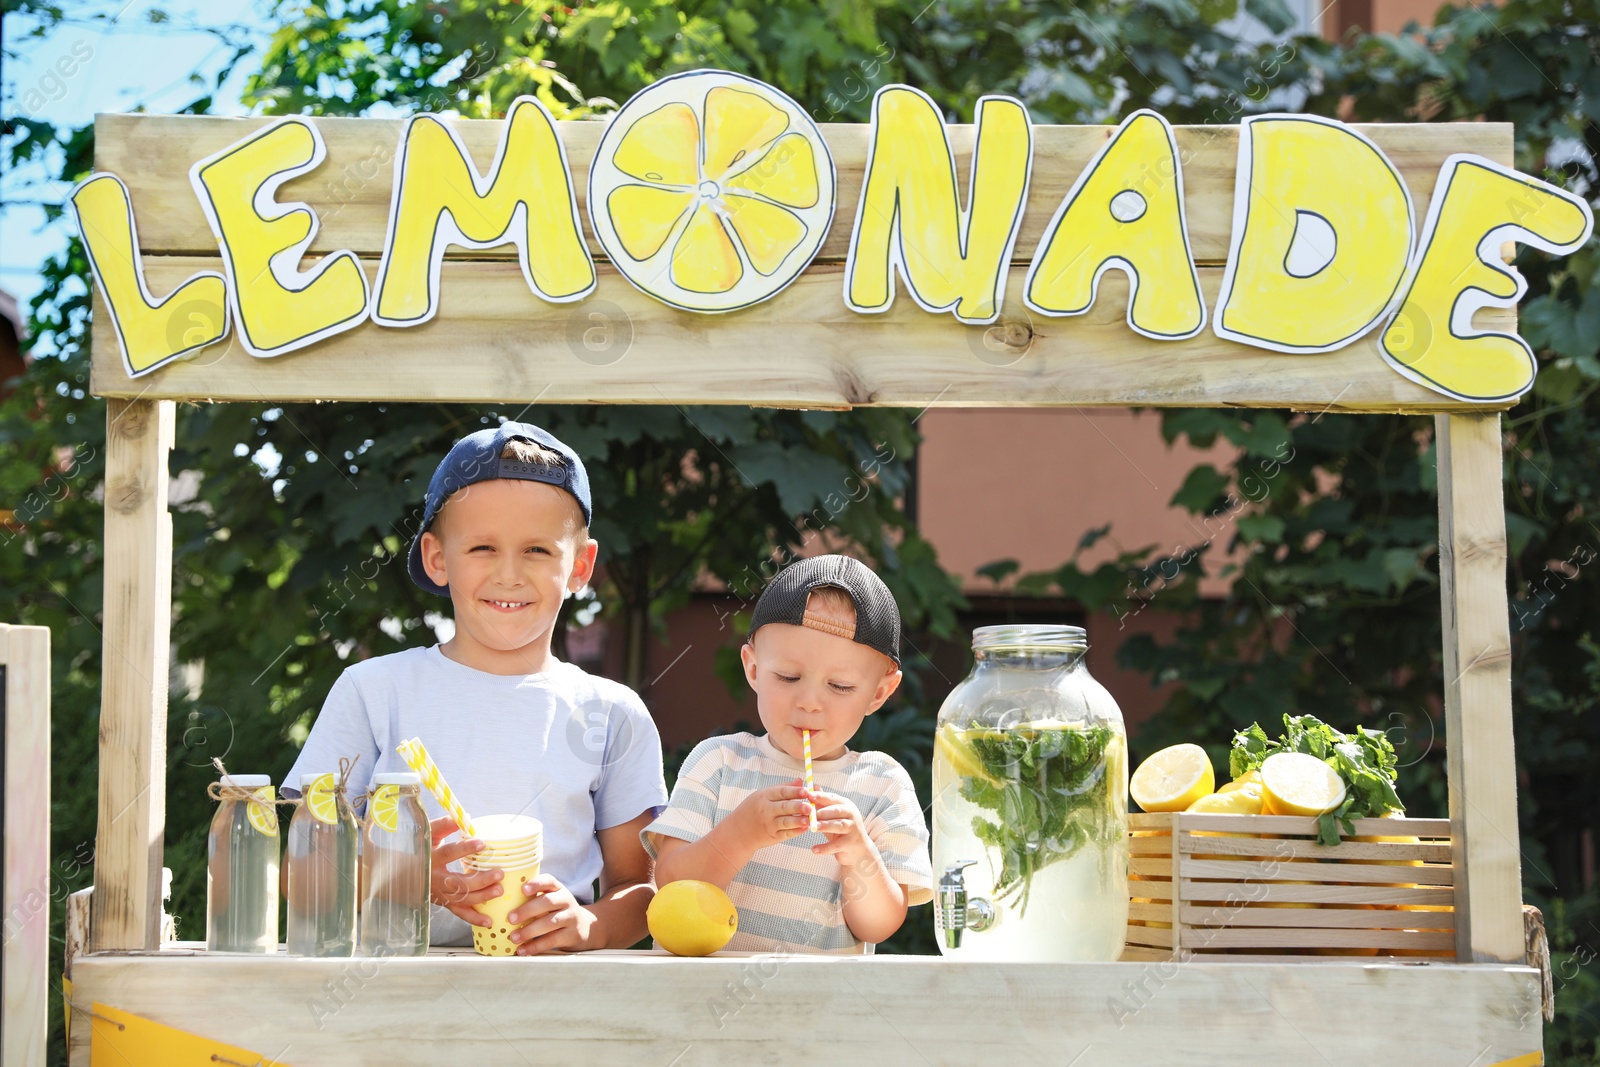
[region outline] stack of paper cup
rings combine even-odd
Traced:
[[[518,946],[509,939],[512,927],[507,918],[509,913],[528,899],[522,890],[522,885],[539,874],[542,855],[542,824],[534,817],[522,815],[493,815],[474,819],[476,836],[485,842],[485,849],[462,860],[468,872],[499,869],[503,872],[502,895],[476,905],[478,909],[491,919],[491,926],[473,926],[474,949],[480,954],[494,956],[513,955]]]

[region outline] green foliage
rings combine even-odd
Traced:
[[[1555,1019],[1544,1028],[1547,1063],[1575,1066],[1597,1062],[1592,1052],[1600,1043],[1600,1015],[1595,1006],[1600,1003],[1600,966],[1596,966],[1600,947],[1600,890],[1592,887],[1570,898],[1544,896],[1535,890],[1528,894],[1529,901],[1542,909],[1549,943],[1552,981],[1555,997]]]
[[[1319,818],[1319,842],[1330,846],[1339,843],[1341,824],[1346,834],[1354,834],[1352,820],[1405,812],[1396,791],[1396,752],[1384,732],[1358,727],[1351,735],[1339,731],[1311,715],[1295,716],[1283,715],[1284,733],[1278,739],[1271,739],[1257,722],[1235,734],[1230,754],[1230,774],[1235,779],[1257,769],[1273,755],[1287,752],[1307,754],[1325,762],[1344,782],[1347,796],[1337,808]]]

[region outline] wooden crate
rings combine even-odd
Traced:
[[[1176,813],[1130,815],[1130,917],[1124,961],[1199,955],[1220,960],[1388,956],[1455,959],[1455,880],[1448,819],[1367,819],[1354,822],[1355,833],[1334,846],[1317,844],[1314,818]]]

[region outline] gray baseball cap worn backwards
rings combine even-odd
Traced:
[[[426,591],[442,596],[449,596],[449,587],[433,582],[422,565],[421,536],[431,528],[447,498],[462,488],[480,482],[501,478],[542,482],[566,490],[578,501],[586,525],[591,522],[591,496],[586,470],[582,462],[570,447],[543,429],[527,423],[505,422],[499,426],[478,431],[459,440],[435,469],[427,491],[423,521],[411,545],[408,558],[408,572],[414,583]],[[501,456],[508,441],[518,438],[524,439],[560,454],[566,462],[561,465],[523,462]]]
[[[885,584],[869,567],[855,559],[840,555],[824,555],[797,561],[778,573],[762,592],[753,611],[751,637],[763,625],[776,622],[822,630],[868,646],[889,657],[899,666],[900,617],[895,599]],[[856,608],[856,621],[853,630],[831,618],[806,610],[810,593],[818,587],[837,587],[848,595]]]

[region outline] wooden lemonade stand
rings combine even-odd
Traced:
[[[1541,976],[1525,954],[1513,747],[1500,413],[1516,401],[1451,396],[1385,366],[1380,327],[1324,353],[1273,351],[1219,338],[1210,327],[1178,340],[1128,328],[1128,282],[1113,270],[1085,315],[1070,317],[1019,308],[1032,257],[1055,215],[1116,128],[1031,126],[1024,206],[999,271],[1006,313],[996,321],[959,322],[906,290],[880,310],[847,306],[853,236],[877,127],[821,124],[836,176],[837,210],[805,267],[781,293],[721,316],[685,311],[631,285],[589,223],[588,180],[606,124],[555,123],[596,277],[592,293],[539,300],[511,245],[448,248],[437,285],[444,295],[437,320],[405,329],[360,322],[277,359],[250,355],[238,329],[210,347],[167,329],[171,360],[139,368],[96,291],[93,391],[108,398],[104,649],[98,841],[89,948],[69,961],[75,1005],[124,1011],[295,1067],[356,1064],[869,1062],[1181,1063],[1530,1064],[1542,1062]],[[975,964],[928,957],[682,959],[622,951],[508,962],[453,952],[390,960],[226,956],[159,939],[172,548],[167,492],[176,402],[437,401],[490,403],[729,404],[840,409],[855,406],[1243,406],[1307,412],[1434,413],[1437,431],[1449,823],[1441,881],[1452,893],[1455,958],[1176,958],[1089,964]],[[199,300],[201,343],[223,318],[211,283],[158,304],[198,271],[226,273],[216,233],[181,170],[273,126],[272,120],[102,114],[96,124],[96,165],[126,185],[149,293],[144,316]],[[353,251],[370,285],[386,248],[402,122],[314,119],[327,156],[275,191],[278,202],[307,201],[320,217],[308,255]],[[1231,248],[1241,128],[1176,127],[1192,262],[1206,309],[1215,315]],[[1422,227],[1443,163],[1463,151],[1510,168],[1513,129],[1500,123],[1354,126],[1393,162]],[[482,175],[505,131],[498,120],[451,122]],[[980,138],[975,125],[946,126],[964,198]],[[626,342],[616,358],[580,358],[583,332],[600,323]],[[71,1062],[88,1065],[94,1020],[74,1018]],[[1515,309],[1482,313],[1476,327],[1514,332]]]

